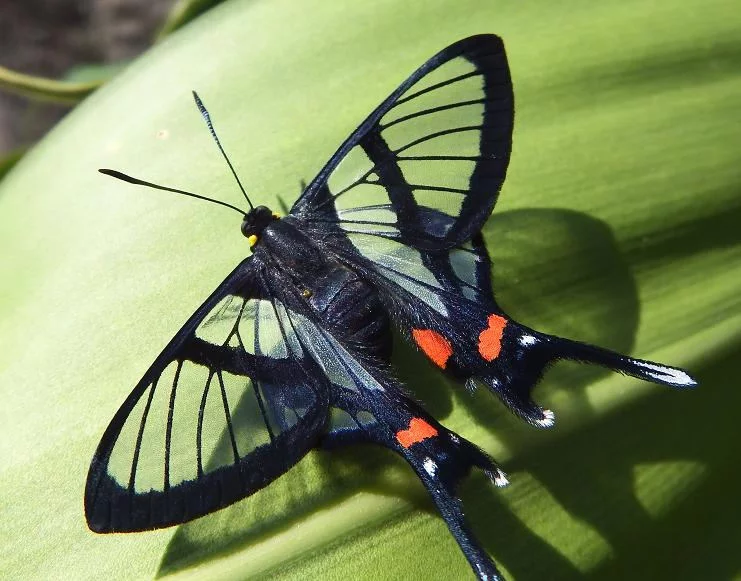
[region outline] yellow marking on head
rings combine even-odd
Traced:
[[[281,218],[281,214],[277,213],[278,212],[273,212],[272,216],[277,219],[279,219]]]
[[[254,234],[248,237],[248,242],[250,247],[252,247],[256,244],[258,240],[258,236]]]

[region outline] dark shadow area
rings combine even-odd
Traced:
[[[557,210],[520,210],[494,215],[487,226],[485,236],[495,265],[497,298],[504,308],[525,323],[538,329],[580,339],[616,349],[629,350],[637,324],[638,310],[635,287],[630,272],[619,254],[610,231],[603,223],[577,212]],[[315,452],[268,487],[244,501],[179,528],[162,559],[159,576],[182,569],[214,554],[228,554],[263,538],[289,528],[306,515],[341,502],[361,490],[406,500],[421,510],[434,511],[424,490],[404,462],[388,451],[369,446],[355,446],[331,452]],[[463,388],[448,381],[415,350],[397,339],[394,367],[413,396],[438,418],[445,418],[452,410],[452,393]],[[483,389],[471,396],[461,391],[459,398],[476,420],[499,431],[501,426],[515,439],[541,434],[512,419],[497,400]],[[576,398],[581,388],[604,371],[583,367],[578,380],[570,373],[551,373],[546,379],[550,388],[567,389]],[[532,536],[501,502],[499,511],[495,494],[486,510],[498,522],[507,522],[508,535],[513,539]],[[535,540],[543,553],[548,553],[554,569],[570,570],[570,565],[544,542]],[[588,312],[579,311],[579,304],[586,296],[590,305],[599,305]],[[490,489],[483,480],[474,480],[477,488]],[[537,293],[528,291],[531,285],[539,289]]]
[[[631,352],[639,318],[639,307],[636,286],[630,269],[620,252],[609,227],[600,221],[581,213],[566,210],[522,209],[493,215],[483,230],[493,265],[494,289],[498,303],[511,316],[520,322],[540,331],[601,346],[623,353]],[[484,426],[497,426],[498,436],[502,421],[512,429],[505,428],[515,439],[523,434],[521,421],[511,417],[485,387],[470,395],[454,382],[448,381],[415,349],[400,340],[395,342],[394,370],[413,396],[423,402],[427,410],[440,420],[446,418],[452,409],[452,395],[458,391],[460,403]],[[536,394],[564,390],[576,398],[583,387],[610,372],[600,367],[562,362],[549,370]]]
[[[730,188],[716,190],[708,190],[696,193],[709,200],[720,199],[729,199],[717,213],[701,217],[690,215],[685,216],[686,221],[677,225],[672,230],[666,229],[660,230],[661,237],[657,236],[641,240],[638,246],[627,249],[627,257],[639,257],[641,261],[650,262],[670,258],[673,260],[722,248],[737,246],[741,241],[741,192],[737,193],[734,199],[729,198],[726,193]]]
[[[632,350],[639,319],[638,293],[630,267],[623,257],[608,226],[599,220],[577,212],[564,210],[525,209],[505,213],[491,218],[485,230],[485,237],[492,260],[494,289],[498,303],[511,317],[530,327],[550,334],[593,344],[627,354]],[[611,372],[601,367],[561,361],[549,369],[534,391],[534,399],[548,407],[547,400],[559,393],[568,394],[569,404],[576,413],[587,417],[593,413],[582,395],[586,386]],[[541,432],[524,426],[520,420],[505,412],[501,403],[482,386],[473,397],[459,396],[460,403],[477,422],[492,429],[514,450],[527,440],[542,437]]]
[[[633,579],[714,580],[729,579],[741,569],[741,534],[738,492],[741,488],[741,468],[738,457],[741,428],[737,413],[741,406],[741,393],[730,380],[738,374],[739,352],[735,352],[718,361],[710,361],[697,371],[701,388],[685,392],[657,391],[633,404],[529,454],[520,455],[508,466],[513,487],[517,487],[518,475],[527,472],[546,488],[557,504],[570,515],[588,524],[609,544],[615,557],[587,575],[580,574],[558,553],[516,519],[502,502],[502,493],[486,486],[482,478],[474,477],[462,493],[473,527],[496,560],[506,566],[516,579]],[[636,466],[662,462],[694,462],[702,469],[694,487],[686,488],[674,506],[663,516],[652,517],[638,500],[634,488]]]

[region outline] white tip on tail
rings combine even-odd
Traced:
[[[490,480],[495,486],[500,487],[504,487],[508,485],[509,481],[506,475],[503,471],[498,468],[493,469],[495,470],[486,470],[485,473]]]
[[[536,424],[540,427],[549,428],[553,426],[555,422],[555,416],[554,412],[548,409],[542,410],[543,416],[542,418],[536,420]]]
[[[634,364],[646,370],[646,374],[659,381],[664,382],[677,387],[691,387],[697,385],[697,382],[683,370],[642,361],[634,361]]]
[[[500,470],[498,470],[494,476],[493,483],[498,487],[503,487],[508,485],[509,481],[505,473]]]

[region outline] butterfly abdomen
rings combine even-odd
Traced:
[[[366,355],[385,361],[389,360],[391,353],[391,342],[390,321],[376,290],[350,270],[336,262],[315,285],[316,288],[308,299],[311,306],[319,313],[329,329],[332,329],[347,342],[352,344]]]

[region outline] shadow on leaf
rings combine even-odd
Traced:
[[[608,229],[602,222],[573,211],[532,209],[507,212],[493,216],[484,232],[495,267],[497,300],[508,313],[531,327],[626,352],[631,350],[638,321],[638,303],[634,280]],[[404,462],[386,450],[357,446],[333,452],[314,452],[285,475],[247,500],[179,528],[162,559],[159,575],[171,573],[220,554],[226,555],[296,525],[301,519],[320,509],[336,506],[360,490],[396,498],[402,498],[420,510],[433,511],[424,491]],[[489,491],[477,494],[470,515],[486,515],[487,524],[476,518],[472,519],[487,546],[514,572],[521,568],[516,559],[524,553],[516,548],[526,544],[551,574],[563,578],[575,575],[574,567],[545,541],[535,536],[484,479],[474,476],[464,490]],[[463,389],[450,383],[409,346],[399,345],[394,357],[394,367],[411,392],[439,419],[451,413],[453,389]],[[493,430],[514,450],[523,448],[525,441],[544,435],[510,417],[494,397],[480,389],[471,399],[463,391],[456,399],[476,422]],[[583,388],[605,371],[598,368],[567,366],[549,372],[544,381],[549,390],[563,390],[582,414],[592,413],[582,396]],[[545,472],[541,477],[545,487],[557,476]]]

